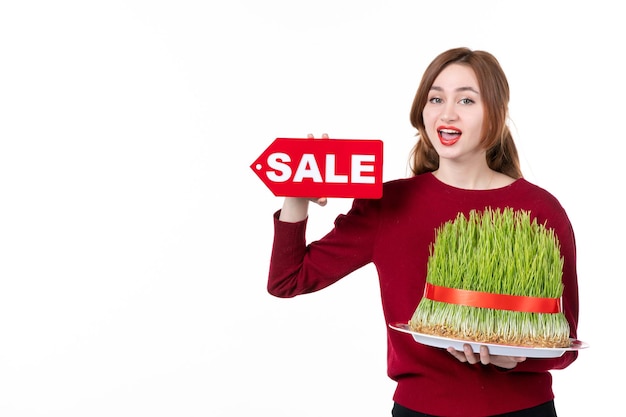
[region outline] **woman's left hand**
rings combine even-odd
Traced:
[[[512,369],[516,367],[518,363],[525,361],[526,357],[491,355],[489,352],[488,347],[484,345],[480,347],[480,353],[474,353],[471,346],[469,344],[465,344],[462,352],[451,347],[447,348],[447,351],[458,360],[461,362],[467,362],[471,364],[475,364],[479,362],[485,365],[491,364],[506,369]]]

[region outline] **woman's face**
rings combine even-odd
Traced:
[[[444,69],[435,80],[429,92],[428,99],[423,111],[423,118],[427,134],[440,158],[440,164],[446,161],[457,162],[464,162],[479,158],[485,159],[485,151],[480,145],[483,128],[484,110],[478,83],[476,76],[472,68],[466,65],[458,64],[451,64]]]

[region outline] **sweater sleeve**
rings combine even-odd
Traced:
[[[279,212],[274,213],[274,238],[271,256],[267,288],[269,293],[277,297],[286,298],[320,290],[330,285],[371,261],[376,232],[377,216],[371,200],[355,200],[348,214],[338,216],[332,230],[319,240],[306,245],[306,228],[308,219],[297,223],[287,223],[279,220]]]

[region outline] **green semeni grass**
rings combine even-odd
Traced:
[[[437,230],[436,239],[432,245],[428,265],[427,283],[437,286],[488,293],[556,299],[560,298],[563,292],[562,275],[563,261],[558,240],[553,231],[531,219],[530,213],[522,210],[487,208],[483,211],[471,211],[467,217],[461,213],[452,221],[446,223]],[[485,343],[495,343],[519,346],[563,347],[569,345],[569,326],[562,312],[552,313],[541,313],[494,309],[436,301],[423,297],[409,322],[410,329],[423,333]]]

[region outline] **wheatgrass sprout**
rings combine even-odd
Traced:
[[[531,218],[530,212],[511,208],[495,209],[488,207],[481,211],[472,210],[467,217],[461,212],[455,219],[444,224],[437,230],[436,238],[430,248],[430,256],[428,262],[427,285],[482,293],[518,296],[557,300],[555,305],[559,306],[563,290],[562,275],[563,261],[558,240],[553,230]],[[411,329],[418,332],[483,343],[494,343],[518,346],[555,347],[569,347],[569,325],[560,309],[549,312],[530,312],[515,306],[519,301],[508,300],[509,304],[506,309],[474,306],[467,302],[449,302],[428,298],[425,293],[409,323]]]

